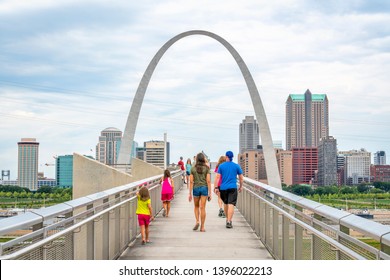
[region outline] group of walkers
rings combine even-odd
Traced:
[[[193,228],[194,231],[199,230],[205,233],[206,207],[206,203],[212,199],[211,178],[210,166],[204,154],[199,152],[194,159],[193,165],[189,158],[185,165],[181,156],[178,163],[183,173],[183,180],[187,185],[189,191],[188,200],[194,203],[195,224]],[[225,155],[220,157],[215,169],[214,192],[218,197],[219,212],[217,216],[226,218],[226,228],[233,228],[232,221],[238,194],[242,190],[243,178],[241,167],[237,164],[233,162],[233,152],[227,151]],[[149,236],[149,224],[153,217],[153,211],[148,190],[144,185],[137,193],[138,200],[136,213],[138,217],[139,225],[141,230],[142,244],[150,243]],[[174,183],[169,170],[165,170],[163,175],[160,181],[162,185],[161,192],[161,199],[163,203],[163,217],[169,217],[170,207],[171,200],[174,198]],[[237,189],[237,175],[239,180],[239,186]]]

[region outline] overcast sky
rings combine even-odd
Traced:
[[[390,1],[230,1],[224,0],[202,1],[55,0],[0,0],[0,132],[0,170],[11,170],[11,180],[17,177],[17,143],[22,138],[36,138],[39,143],[39,170],[49,177],[54,177],[54,166],[44,166],[55,162],[52,156],[76,153],[95,155],[95,148],[101,131],[108,127],[115,127],[123,131],[135,91],[150,60],[164,43],[181,32],[198,29],[214,32],[228,41],[240,54],[250,70],[259,90],[267,116],[273,139],[282,141],[285,148],[285,103],[289,94],[303,94],[308,88],[314,94],[327,94],[330,106],[330,134],[337,139],[339,151],[364,148],[373,153],[381,149],[390,154]],[[171,144],[171,162],[177,162],[180,155],[187,159],[203,149],[214,161],[227,150],[238,152],[238,127],[246,115],[254,115],[253,107],[243,78],[234,60],[225,48],[212,38],[200,35],[187,37],[174,44],[162,58],[153,75],[146,93],[134,139],[141,145],[148,140],[162,140],[165,131]]]

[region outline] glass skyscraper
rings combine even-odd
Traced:
[[[73,185],[73,155],[65,155],[63,156],[58,156],[56,159],[56,177],[57,185],[60,187],[72,187]]]

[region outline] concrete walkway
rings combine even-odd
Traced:
[[[206,208],[207,216],[205,226],[206,232],[194,231],[195,219],[193,209],[193,202],[188,202],[188,191],[185,185],[176,195],[171,204],[171,209],[169,217],[162,217],[161,211],[150,226],[150,238],[151,242],[145,245],[141,245],[140,237],[132,244],[125,251],[118,260],[221,260],[225,259],[238,260],[271,260],[273,259],[242,216],[236,209],[233,219],[233,228],[228,230],[225,226],[225,219],[218,217],[218,209],[217,196],[213,194],[212,201],[207,203]]]

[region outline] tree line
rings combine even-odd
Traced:
[[[72,199],[72,188],[52,187],[48,186],[44,186],[40,187],[37,191],[32,191],[27,188],[23,188],[18,186],[0,185],[0,208],[7,208],[12,206],[21,207],[40,207],[44,205],[46,206],[68,201]]]
[[[385,194],[390,192],[390,183],[386,182],[375,182],[371,184],[363,183],[356,186],[330,186],[313,188],[308,185],[294,185],[288,186],[284,185],[283,190],[293,193],[300,196],[307,196],[320,195],[318,196],[327,195],[334,195],[339,194],[337,195],[356,194]]]

